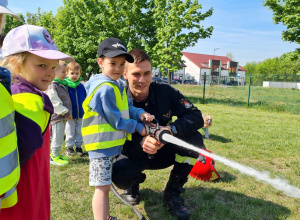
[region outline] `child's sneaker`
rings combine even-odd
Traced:
[[[66,155],[69,156],[75,155],[74,149],[72,148],[68,148],[66,151]]]
[[[68,161],[69,161],[69,157],[61,155],[60,155],[63,160]]]
[[[51,155],[50,153],[50,163],[56,165],[65,165],[69,164],[69,161],[63,159],[61,155],[57,156],[58,157],[53,157],[52,153]]]
[[[83,156],[83,153],[82,148],[80,148],[76,147],[76,152],[78,155],[79,156]]]

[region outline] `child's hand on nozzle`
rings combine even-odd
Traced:
[[[141,114],[140,119],[143,121],[144,118],[146,121],[147,122],[152,122],[155,118],[155,116],[150,114],[146,112],[145,112]]]

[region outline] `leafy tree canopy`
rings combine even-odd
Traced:
[[[127,1],[115,0],[88,1],[80,0],[63,0],[63,5],[58,10],[57,14],[53,16],[52,12],[41,12],[39,8],[37,13],[26,13],[26,18],[23,23],[9,18],[4,32],[6,33],[11,29],[24,23],[39,25],[44,27],[49,31],[55,42],[60,50],[73,56],[78,63],[82,66],[83,72],[83,78],[87,78],[85,74],[90,71],[97,58],[97,50],[99,43],[108,37],[116,37],[123,41],[127,46],[128,50],[135,48],[145,49],[151,57],[153,66],[162,70],[166,69],[173,71],[180,69],[182,52],[187,47],[194,46],[197,41],[211,36],[214,27],[204,28],[200,23],[208,17],[212,15],[213,10],[212,8],[203,13],[201,11],[202,7],[197,0],[125,0]]]
[[[261,62],[253,62],[247,63],[244,67],[247,71],[247,73],[258,74],[280,75],[288,74],[291,75],[300,75],[300,60],[291,60],[291,53],[286,53],[279,57],[272,58],[269,58]]]
[[[155,37],[157,41],[156,45],[152,49],[153,65],[160,68],[160,70],[167,69],[170,71],[175,71],[181,68],[179,64],[182,64],[181,58],[182,56],[181,52],[187,47],[194,46],[197,41],[211,36],[213,29],[213,27],[204,28],[200,23],[208,17],[212,15],[213,10],[212,8],[202,14],[201,10],[203,6],[195,0],[194,1],[186,0],[184,1],[180,0],[152,0],[149,9],[154,19],[154,25],[156,29]],[[147,45],[146,49],[150,50],[149,46]],[[170,83],[170,74],[168,72],[169,79]]]
[[[265,0],[264,2],[264,6],[268,6],[273,12],[273,20],[275,24],[282,23],[287,28],[286,30],[282,32],[282,36],[283,40],[297,43],[298,45],[300,42],[300,24],[299,26],[300,20],[300,0]],[[295,53],[293,58],[299,58],[300,52],[300,48],[296,48],[297,53]]]

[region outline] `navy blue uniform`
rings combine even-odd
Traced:
[[[165,126],[171,124],[175,125],[177,132],[175,136],[183,140],[200,148],[204,148],[202,135],[198,131],[204,124],[201,111],[197,108],[176,89],[167,84],[152,82],[149,88],[149,96],[145,102],[137,102],[132,95],[131,91],[127,87],[127,96],[132,100],[133,106],[142,108],[147,112],[155,116],[161,126]],[[141,172],[148,169],[152,170],[159,169],[163,169],[168,167],[174,165],[172,173],[186,178],[189,174],[193,166],[192,164],[184,163],[179,163],[175,161],[175,155],[185,156],[189,157],[198,158],[199,154],[185,149],[172,144],[166,144],[154,154],[154,159],[149,159],[148,154],[144,152],[141,146],[141,142],[143,138],[140,134],[134,133],[132,137],[132,141],[127,141],[124,146],[122,154],[118,157],[113,166],[113,174],[112,179],[115,185],[122,189],[126,189],[132,186],[140,177]],[[177,116],[177,119],[172,123],[172,116]]]

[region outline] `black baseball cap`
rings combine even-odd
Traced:
[[[100,44],[97,51],[98,57],[104,56],[107,57],[116,57],[120,55],[125,55],[126,57],[126,61],[132,63],[134,62],[134,58],[129,54],[128,55],[127,50],[125,46],[122,41],[116,38],[108,38],[103,41]]]

